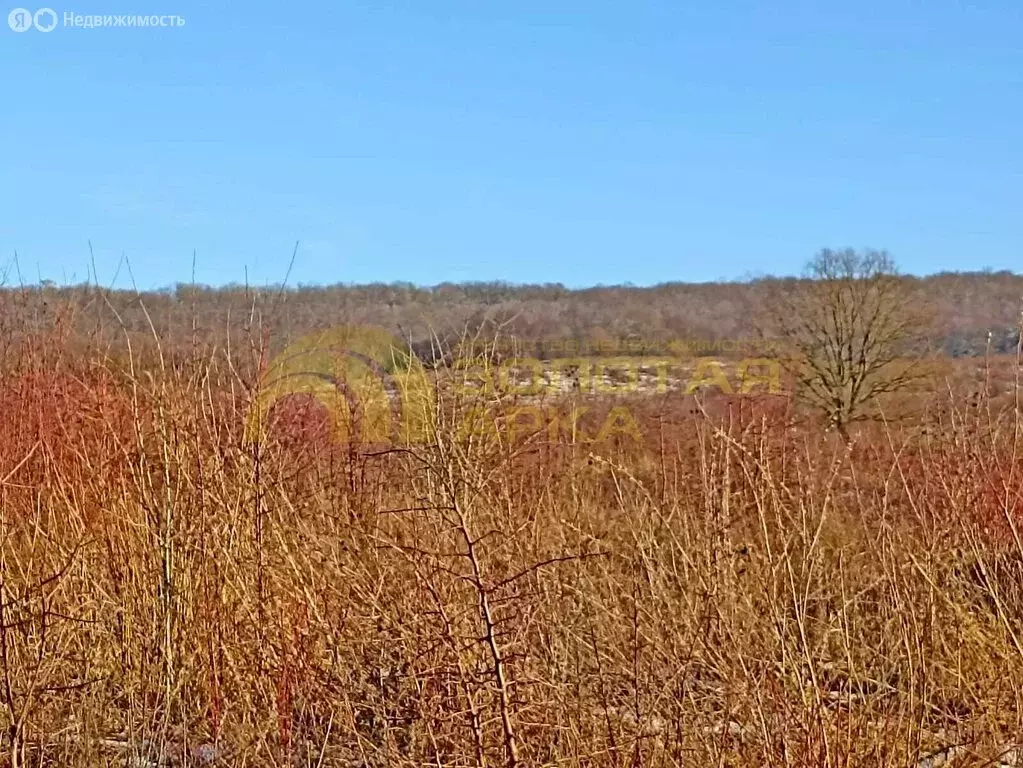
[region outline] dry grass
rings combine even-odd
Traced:
[[[278,427],[256,445],[243,441],[244,419],[262,349],[196,351],[184,360],[76,350],[60,334],[7,351],[0,391],[0,745],[10,765],[595,766],[886,766],[989,765],[1014,744],[1023,723],[1023,549],[1018,528],[1023,510],[1023,413],[984,392],[974,406],[952,394],[935,396],[930,424],[865,427],[850,448],[807,423],[792,427],[785,404],[736,399],[695,404],[675,396],[636,401],[643,442],[587,443],[539,430],[509,444],[501,430],[459,428],[470,404],[445,398],[437,410],[433,443],[390,452],[331,444],[318,421],[293,402]]]

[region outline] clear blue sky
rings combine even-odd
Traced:
[[[123,251],[142,289],[190,281],[193,250],[197,251],[197,281],[268,283],[282,280],[295,241],[301,241],[291,283],[491,280],[587,284],[698,281],[796,271],[820,246],[884,247],[910,272],[1023,268],[1023,6],[1020,0],[707,1],[393,0],[208,5],[190,0],[114,4],[84,0],[56,12],[181,14],[186,25],[168,29],[55,29],[52,33],[0,31],[4,115],[0,125],[0,261],[17,253],[25,280],[84,281],[93,241],[100,282],[109,283]]]

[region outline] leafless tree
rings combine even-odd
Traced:
[[[878,397],[905,389],[922,375],[923,331],[928,327],[927,316],[914,279],[900,276],[892,258],[885,251],[824,250],[808,263],[804,279],[779,282],[770,293],[766,313],[770,332],[782,338],[783,361],[802,400],[822,411],[832,427],[848,440],[848,425],[867,416]]]

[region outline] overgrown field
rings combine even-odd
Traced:
[[[822,431],[783,396],[588,396],[589,419],[627,405],[640,431],[595,440],[596,430],[490,429],[497,395],[443,397],[432,415],[432,439],[405,447],[333,442],[317,409],[297,398],[275,409],[276,419],[255,442],[245,440],[245,422],[265,357],[258,343],[200,344],[173,355],[158,344],[94,343],[64,335],[59,327],[6,344],[0,382],[0,745],[11,765],[594,766],[862,766],[1010,765],[1023,720],[1023,420],[1010,359],[990,383],[983,370],[935,382],[917,405],[924,416],[864,425],[850,446]]]

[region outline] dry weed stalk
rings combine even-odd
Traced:
[[[284,403],[256,449],[243,438],[254,373],[267,354],[253,297],[251,341],[178,353],[154,324],[148,341],[127,334],[119,354],[108,345],[42,359],[43,338],[10,346],[0,381],[0,716],[3,749],[11,766],[68,765],[530,766],[535,765],[906,766],[1004,763],[1023,726],[1021,487],[1020,362],[990,361],[976,406],[961,398],[954,381],[927,429],[866,425],[847,446],[755,403],[708,398],[698,408],[669,398],[633,402],[645,441],[584,442],[585,430],[552,435],[544,426],[510,440],[498,395],[440,388],[429,441],[388,447],[332,444],[314,408]]]

